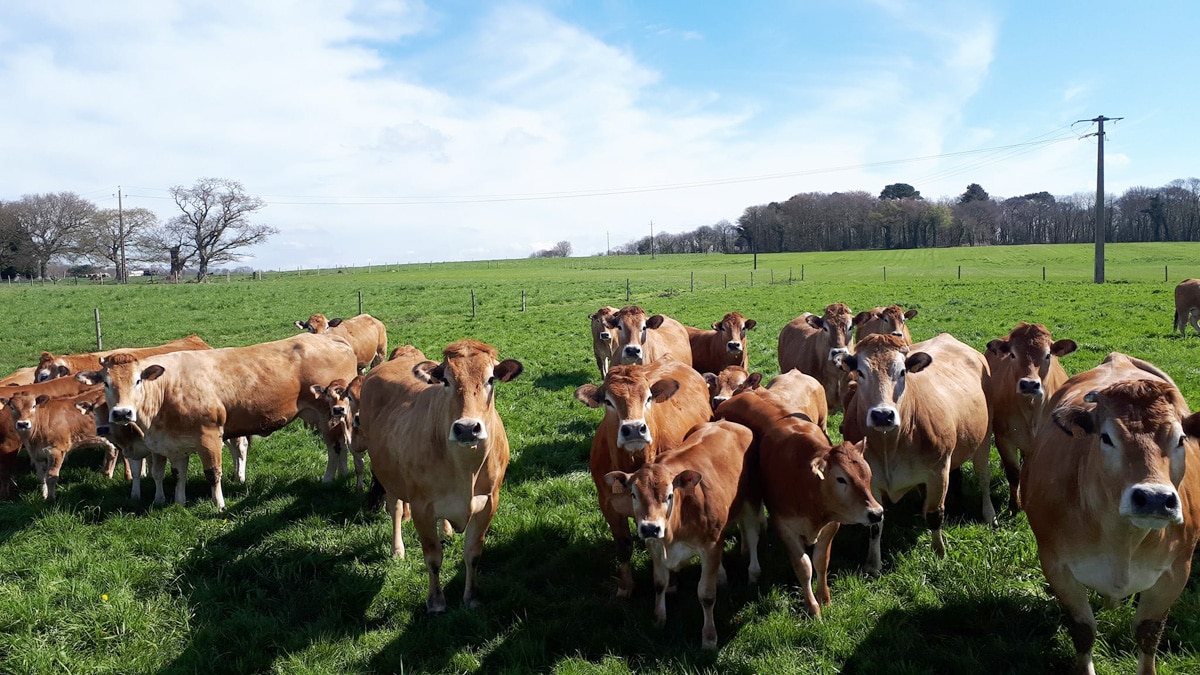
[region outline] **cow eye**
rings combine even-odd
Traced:
[[[1102,432],[1100,436],[1100,439],[1103,444],[1111,446],[1114,444],[1109,434]]]
[[[1046,362],[1050,362],[1051,356],[1051,354],[1047,353],[1044,358],[1044,359]]]
[[[490,376],[487,381],[487,385],[490,386],[494,386],[495,380],[496,380],[495,376]]]
[[[837,482],[844,485],[848,483],[847,482],[845,478],[841,476],[837,477]]]
[[[1181,448],[1185,446],[1186,439],[1186,435],[1181,434],[1179,438],[1177,446]]]
[[[604,403],[607,407],[614,408],[616,408],[614,404],[611,400],[605,399]]]
[[[671,503],[674,499],[674,495],[673,491],[667,493],[666,500],[667,503]]]

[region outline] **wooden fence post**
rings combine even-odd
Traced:
[[[1042,281],[1044,282],[1046,279],[1046,268],[1044,265],[1042,268]]]
[[[472,318],[476,318],[476,308],[475,293],[472,288],[470,292],[471,294],[471,304]]]
[[[690,288],[691,292],[694,292],[695,288],[694,279],[694,271],[692,271],[690,275]]]
[[[630,282],[629,278],[627,278],[626,289],[626,300],[627,304],[630,300],[631,296],[630,286]]]
[[[1164,264],[1164,282],[1168,282],[1169,278],[1168,271],[1168,266]]]
[[[961,280],[962,272],[962,267],[960,264],[958,267],[958,279]]]
[[[95,327],[97,351],[103,351],[102,342],[101,323],[99,309],[95,307],[94,312]]]
[[[363,295],[361,290],[357,291],[358,301],[358,313],[359,315],[363,314]]]
[[[728,287],[727,273],[724,276],[724,288],[727,289]]]
[[[753,287],[754,283],[754,272],[752,269],[750,272],[750,287]]]
[[[526,291],[522,289],[521,294],[521,311],[524,312],[526,311]]]
[[[805,265],[802,264],[801,275],[801,281],[803,282],[805,279]]]

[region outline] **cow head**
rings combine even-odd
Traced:
[[[840,359],[849,353],[850,331],[853,325],[854,316],[848,306],[843,303],[832,303],[825,308],[823,316],[808,314],[804,317],[806,322],[810,327],[824,332],[827,336],[829,348],[828,359],[831,363],[837,364]]]
[[[831,448],[829,452],[813,458],[810,468],[820,483],[822,502],[830,512],[834,520],[844,524],[870,525],[883,521],[883,508],[873,496],[870,485],[872,476],[870,467],[864,458],[866,443],[865,439],[856,443],[844,442]]]
[[[1196,452],[1196,439],[1200,438],[1200,413],[1188,414],[1186,404],[1176,387],[1160,380],[1127,380],[1085,395],[1082,404],[1064,404],[1053,410],[1052,419],[1063,431],[1077,437],[1092,438],[1092,451],[1099,453],[1100,465],[1110,484],[1121,487],[1119,513],[1135,527],[1145,529],[1159,529],[1183,522],[1182,504],[1177,489],[1184,477],[1188,452]]]
[[[932,357],[922,352],[910,354],[908,345],[900,338],[888,335],[870,335],[857,345],[855,354],[845,356],[841,361],[842,368],[848,372],[857,372],[858,383],[855,394],[858,410],[865,412],[865,427],[886,433],[897,429],[900,419],[898,408],[904,395],[908,376],[920,372],[932,362]]]
[[[455,403],[450,407],[454,410],[447,434],[448,441],[463,447],[475,447],[489,439],[487,420],[494,415],[494,385],[498,382],[508,382],[520,375],[523,369],[521,362],[511,359],[498,361],[498,352],[494,347],[474,340],[462,340],[446,346],[441,364],[428,361],[417,364],[413,369],[414,376],[428,383],[442,385],[447,396],[453,397]]]
[[[589,315],[591,325],[593,340],[602,343],[607,343],[612,350],[613,332],[609,323],[610,318],[617,314],[618,309],[610,306],[606,306],[601,308],[596,312]]]
[[[1076,343],[1068,339],[1053,341],[1050,333],[1044,325],[1022,322],[1005,338],[991,340],[986,349],[996,358],[1010,359],[1017,375],[1017,394],[1038,399],[1043,398],[1047,393],[1044,383],[1056,359],[1071,353],[1077,349]]]
[[[22,439],[26,439],[33,427],[34,417],[38,407],[50,400],[46,394],[35,396],[27,392],[18,392],[2,403],[9,409],[15,428]]]
[[[43,351],[40,356],[39,363],[35,371],[34,382],[38,383],[65,376],[70,375],[70,370],[65,360],[48,352]]]
[[[736,392],[757,387],[763,378],[761,373],[749,374],[746,369],[740,366],[727,366],[718,374],[704,373],[703,376],[709,388],[711,406],[714,410],[723,402],[733,396]]]
[[[138,424],[138,412],[146,399],[146,384],[158,379],[166,370],[158,364],[143,367],[137,358],[127,353],[117,352],[101,358],[102,371],[84,371],[77,374],[75,379],[88,384],[104,384],[105,396],[109,410],[109,423],[119,425]]]
[[[593,408],[605,407],[608,414],[614,415],[618,424],[617,447],[630,452],[640,452],[653,443],[653,432],[648,423],[649,412],[652,405],[666,401],[678,391],[680,385],[677,380],[670,378],[656,378],[652,382],[645,366],[614,366],[606,376],[603,384],[599,387],[589,384],[577,388],[575,395],[578,400]]]
[[[345,424],[350,420],[351,412],[351,406],[348,396],[348,385],[344,379],[335,379],[326,386],[316,384],[310,385],[310,392],[319,401],[322,412],[328,410],[328,426],[333,427],[339,424]]]
[[[637,533],[642,539],[661,539],[667,536],[672,518],[676,511],[680,497],[677,493],[693,489],[702,482],[702,474],[690,469],[676,473],[658,463],[648,463],[632,473],[617,471],[610,472],[604,476],[605,483],[617,494],[628,492],[631,498]]]
[[[713,323],[712,328],[725,338],[726,350],[731,356],[740,357],[745,353],[747,338],[746,331],[754,329],[756,325],[756,321],[752,319],[747,319],[738,312],[730,312],[725,315],[721,321]]]
[[[295,321],[294,324],[297,328],[316,334],[326,333],[330,327],[334,327],[341,323],[341,319],[328,320],[322,313],[313,314],[305,321]]]
[[[648,332],[661,326],[665,317],[661,315],[647,316],[642,308],[635,306],[627,306],[608,318],[608,326],[614,330],[613,356],[616,363],[622,365],[641,365],[645,363]]]
[[[858,341],[871,334],[884,334],[902,338],[907,343],[911,344],[911,335],[905,322],[918,314],[916,309],[904,311],[902,307],[895,305],[886,307],[879,307],[860,313],[854,317],[853,324],[856,329],[856,337]]]

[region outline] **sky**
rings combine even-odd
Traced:
[[[105,208],[116,208],[119,185],[124,207],[149,208],[165,220],[177,212],[168,190],[208,176],[235,180],[268,204],[253,217],[280,230],[242,263],[260,269],[526,257],[565,239],[577,255],[591,255],[655,232],[681,232],[739,217],[746,208],[807,192],[865,191],[877,195],[888,183],[910,183],[927,198],[955,197],[977,182],[994,197],[1095,192],[1097,143],[1092,117],[1124,118],[1105,125],[1105,187],[1110,194],[1199,175],[1200,135],[1192,129],[1200,95],[1193,72],[1200,59],[1200,3],[1186,0],[1068,2],[941,0],[586,1],[396,0],[4,0],[0,5],[0,200],[70,190]]]

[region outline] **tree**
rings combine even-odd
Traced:
[[[114,266],[116,282],[123,283],[128,282],[128,261],[127,248],[133,248],[136,240],[143,233],[155,227],[158,221],[157,216],[146,208],[134,208],[120,212],[114,209],[104,209],[96,211],[87,229],[85,253],[94,260],[110,262]]]
[[[922,199],[920,192],[916,190],[913,186],[903,183],[896,183],[885,186],[878,199],[884,200],[903,199]]]
[[[205,281],[210,265],[241,260],[247,255],[241,250],[264,242],[279,230],[269,226],[252,223],[248,218],[266,205],[262,199],[246,194],[240,182],[218,178],[200,178],[192,187],[174,186],[170,192],[181,212],[169,224],[172,231],[183,235],[192,250],[198,265],[197,281]]]
[[[973,183],[968,185],[965,192],[959,197],[959,204],[966,204],[973,201],[986,201],[990,199],[989,194],[978,183]]]
[[[554,246],[548,249],[539,250],[529,255],[530,258],[569,257],[572,251],[572,246],[570,242],[565,240],[559,242]]]
[[[33,276],[36,265],[32,252],[32,243],[17,219],[17,202],[0,202],[0,276],[10,278],[19,275]]]
[[[186,226],[174,219],[168,223],[145,230],[134,239],[134,244],[139,253],[139,257],[148,262],[166,263],[168,267],[168,276],[172,282],[179,282],[186,267],[196,252]]]
[[[47,264],[54,258],[77,254],[80,249],[80,237],[84,234],[96,208],[93,203],[72,192],[62,192],[53,194],[24,195],[15,205],[17,222],[29,238],[36,274],[45,278]]]

